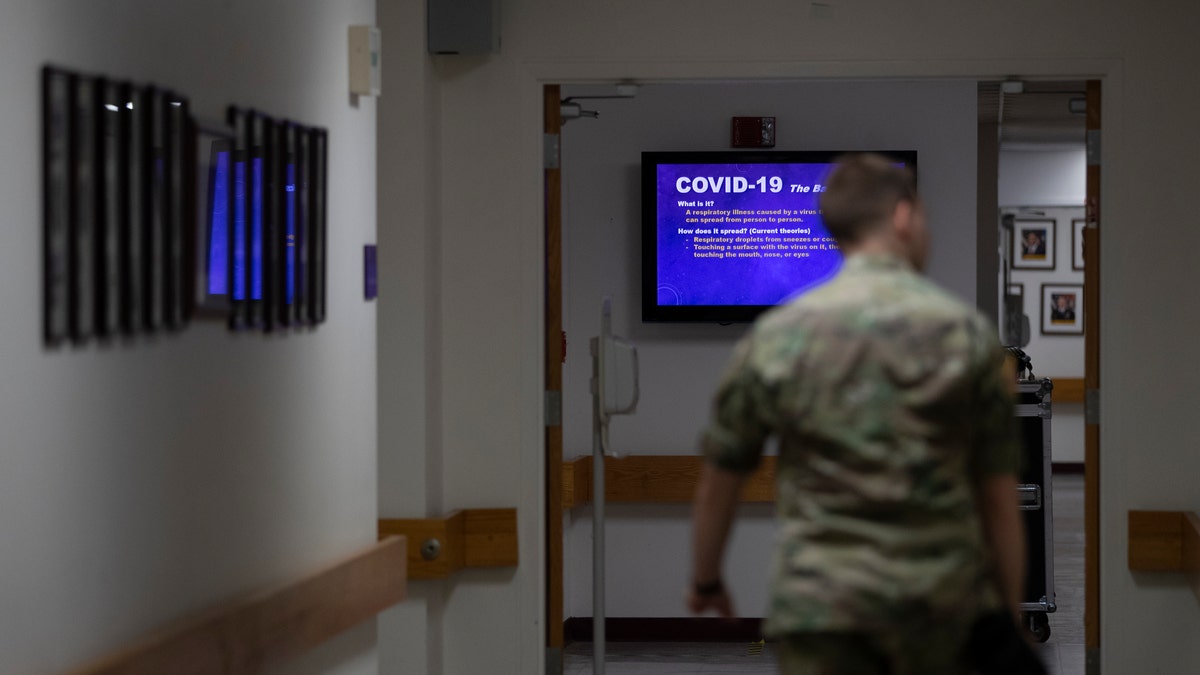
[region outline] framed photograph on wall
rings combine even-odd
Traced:
[[[96,301],[97,305],[96,332],[103,337],[115,335],[121,325],[122,307],[121,270],[122,230],[127,219],[128,177],[126,167],[127,150],[126,107],[125,85],[109,80],[100,80],[97,85],[99,125],[97,167],[99,178],[96,232],[98,243]]]
[[[95,317],[96,257],[97,250],[95,232],[97,197],[96,133],[97,115],[95,80],[78,74],[74,79],[74,88],[71,139],[71,181],[72,187],[69,232],[69,263],[70,334],[74,342],[81,343],[92,337]]]
[[[72,76],[68,73],[48,67],[42,73],[42,102],[43,284],[43,338],[46,345],[58,344],[67,335],[69,316],[69,301],[68,292],[70,196],[70,149]]]
[[[233,130],[234,142],[231,167],[232,183],[232,216],[230,223],[228,253],[229,289],[229,327],[235,330],[245,328],[248,322],[247,288],[248,284],[247,245],[248,240],[247,231],[248,195],[247,190],[247,150],[250,140],[247,113],[242,109],[229,107],[227,121]]]
[[[1084,286],[1080,284],[1041,284],[1041,334],[1046,335],[1057,335],[1080,336],[1084,334],[1083,312],[1084,308],[1083,297]]]
[[[252,110],[245,113],[248,134],[246,147],[247,151],[246,184],[247,210],[247,227],[246,262],[248,270],[247,307],[247,321],[250,328],[263,328],[264,256],[264,230],[267,205],[264,193],[266,176],[265,126],[266,122],[263,116]]]
[[[230,308],[231,282],[230,248],[232,244],[233,210],[233,169],[235,146],[233,129],[222,125],[203,122],[195,126],[195,202],[194,206],[195,232],[193,267],[194,305],[197,316],[227,316]]]
[[[1055,266],[1055,235],[1056,221],[1052,219],[1018,219],[1014,220],[1012,235],[1013,269],[1042,270],[1053,270]]]
[[[168,146],[167,97],[162,89],[151,86],[146,88],[144,98],[146,109],[144,121],[148,126],[145,153],[147,159],[146,172],[148,177],[146,202],[147,211],[143,217],[143,270],[145,297],[143,305],[143,323],[145,330],[153,332],[159,329],[164,322],[166,299],[166,246],[165,242],[168,210],[168,178],[169,165]]]
[[[127,192],[125,197],[126,217],[121,226],[121,322],[123,331],[130,335],[141,332],[144,322],[146,291],[146,281],[144,271],[144,235],[148,211],[147,196],[149,192],[147,148],[148,148],[148,97],[142,88],[131,84],[124,87],[125,103],[121,110],[126,119],[123,125],[126,156],[124,184]]]
[[[283,326],[291,326],[294,322],[296,251],[297,197],[298,189],[296,172],[297,166],[297,127],[292,122],[282,122],[279,128],[279,143],[277,157],[283,188],[278,191],[279,235],[273,242],[278,247],[276,275],[279,292],[277,308],[277,320]]]
[[[1086,219],[1074,219],[1071,221],[1072,231],[1072,270],[1084,270],[1084,230],[1086,226]]]
[[[310,166],[312,177],[310,184],[311,208],[309,214],[310,221],[309,262],[310,266],[309,281],[310,288],[309,305],[309,318],[314,323],[321,323],[325,320],[326,308],[326,271],[328,247],[327,225],[327,132],[323,129],[313,129],[310,148],[312,156]]]
[[[190,315],[191,303],[186,290],[188,286],[187,274],[189,241],[186,237],[185,214],[190,215],[185,207],[186,196],[185,187],[189,171],[188,161],[190,157],[189,140],[189,105],[187,99],[168,91],[165,95],[166,107],[165,167],[167,194],[165,208],[163,237],[164,253],[164,324],[171,329],[179,329],[185,325]]]
[[[303,324],[308,322],[309,272],[310,266],[309,243],[312,231],[311,224],[311,137],[307,128],[297,126],[294,130],[296,141],[296,217],[291,245],[294,259],[294,268],[292,272],[291,316],[293,324]]]
[[[280,223],[282,184],[279,160],[279,138],[281,126],[275,119],[263,117],[263,184],[262,303],[262,322],[265,330],[273,330],[278,320],[277,309],[281,277],[279,271],[281,230]]]

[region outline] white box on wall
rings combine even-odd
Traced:
[[[379,28],[371,26],[349,26],[349,68],[350,90],[352,94],[368,96],[379,96],[381,92],[381,61],[380,57],[381,41],[381,33]]]

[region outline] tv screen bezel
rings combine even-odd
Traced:
[[[917,173],[917,150],[824,151],[774,150],[734,150],[727,151],[642,151],[641,179],[642,201],[642,277],[641,281],[642,319],[643,323],[713,323],[726,324],[751,322],[776,305],[659,305],[657,301],[658,275],[658,222],[657,167],[664,164],[796,164],[833,163],[840,157],[868,152],[891,158]]]

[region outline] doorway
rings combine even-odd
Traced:
[[[552,649],[562,647],[563,634],[555,625],[561,626],[561,620],[570,619],[569,614],[559,613],[556,621],[555,607],[562,611],[565,596],[569,598],[570,592],[562,586],[564,575],[564,556],[570,557],[570,550],[564,550],[562,520],[557,514],[562,513],[561,480],[563,449],[561,443],[556,450],[547,440],[547,500],[548,510],[547,533],[553,537],[546,542],[548,578],[547,595],[548,600],[547,611],[547,644]],[[682,338],[682,347],[657,327],[639,326],[636,320],[637,304],[637,294],[626,294],[617,301],[623,303],[628,321],[625,332],[641,343],[652,345],[662,345],[676,351],[681,349],[694,359],[698,357],[707,358],[704,353],[708,347],[723,354],[719,360],[723,360],[728,346],[737,335],[737,329],[713,326],[703,327]],[[557,286],[551,278],[552,272],[548,262],[547,279],[548,298],[546,332],[547,374],[552,370],[552,360],[560,368],[563,355],[561,339],[561,329],[556,329],[551,322],[552,309],[549,290],[557,288],[561,294],[566,287],[568,294],[572,284],[569,278],[564,281],[560,267]],[[678,445],[678,439],[672,439],[663,434],[651,434],[645,440],[636,442],[640,446],[628,449],[630,453],[660,454],[677,452],[681,453],[690,450],[690,442],[694,437],[686,439],[688,448]],[[556,202],[551,193],[551,171],[559,171],[557,178],[567,185],[572,169],[570,154],[572,139],[570,134],[577,126],[562,134],[559,128],[561,147],[567,152],[561,167],[547,168],[546,192],[547,216]],[[625,211],[622,218],[608,218],[603,211],[598,212],[592,209],[586,227],[592,230],[608,227],[625,227],[636,226],[637,210]],[[555,250],[562,256],[562,242],[571,237],[570,231],[565,233],[560,228],[556,234],[551,232],[550,217],[547,221],[547,261]],[[586,350],[588,333],[569,331],[566,340],[568,361],[579,358],[577,351],[572,351],[576,346]],[[561,382],[557,391],[563,391],[563,425],[556,431],[561,436],[570,436],[572,425],[577,425],[578,421],[572,421],[567,400],[569,394],[561,388]],[[957,279],[963,283],[975,284],[975,277],[947,263],[943,272],[948,278]],[[631,177],[636,168],[636,159],[625,159],[623,167],[616,169],[624,174],[622,179],[627,189],[635,178]],[[712,391],[701,380],[714,375],[709,371],[700,375],[694,367],[691,371],[693,379],[688,385],[699,391]],[[678,512],[662,507],[656,507],[652,514],[654,518],[675,519],[687,515],[682,511]],[[620,266],[616,274],[635,289],[637,270],[635,264],[632,270]],[[574,310],[570,307],[564,307],[561,299],[558,304],[558,318],[569,317]],[[976,96],[975,82],[971,81],[963,89],[968,100]],[[922,161],[922,181],[932,181],[930,174],[929,162]],[[632,261],[636,256],[636,248],[627,247],[620,253]],[[704,82],[694,81],[687,84],[660,85],[671,87],[705,86]],[[786,96],[776,93],[774,97],[776,107],[783,107]],[[797,81],[787,83],[769,83],[770,89],[797,85]],[[621,113],[609,109],[599,122],[601,123]],[[891,82],[896,89],[911,88],[912,83]],[[557,91],[552,97],[560,99],[565,96],[569,87]],[[550,108],[551,97],[548,86],[545,100],[547,112]],[[726,138],[713,135],[714,143],[727,142]],[[659,145],[651,149],[676,149]],[[547,381],[548,390],[555,391],[553,385]],[[678,106],[679,96],[670,97]],[[727,86],[749,86],[752,82],[741,85],[722,85]],[[993,302],[999,305],[997,296],[993,295]],[[558,535],[554,535],[556,521],[558,525]],[[965,189],[964,194],[972,194],[972,189]],[[586,571],[575,575],[586,577]],[[549,124],[545,133],[552,133]],[[630,520],[637,520],[637,516],[631,515]],[[993,282],[992,289],[996,288],[998,283]],[[993,222],[996,211],[992,210]],[[587,120],[578,125],[589,124]],[[556,577],[555,564],[559,570]],[[569,268],[569,253],[566,258]],[[545,119],[550,120],[549,111]],[[801,81],[800,84],[814,84]],[[687,142],[694,142],[694,137]]]

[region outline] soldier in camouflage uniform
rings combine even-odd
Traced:
[[[969,672],[963,650],[969,630],[979,615],[1006,607],[1015,614],[1024,572],[1024,542],[1015,489],[1019,448],[1013,430],[1012,381],[994,330],[986,319],[921,276],[929,237],[911,173],[880,157],[867,155],[845,158],[831,176],[821,202],[824,222],[845,253],[845,264],[836,279],[763,316],[740,343],[715,396],[714,413],[701,441],[707,460],[695,503],[693,585],[687,596],[692,611],[732,615],[732,604],[721,580],[720,562],[742,479],[758,466],[767,437],[778,437],[777,511],[780,523],[766,631],[781,640],[781,664],[785,673],[934,674]]]

